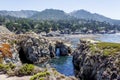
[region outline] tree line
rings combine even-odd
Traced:
[[[33,31],[37,33],[45,32],[48,33],[51,31],[60,31],[62,33],[74,33],[78,32],[83,33],[109,33],[107,32],[111,33],[109,32],[113,31],[111,32],[120,31],[120,26],[118,25],[116,25],[110,24],[106,22],[102,22],[91,20],[77,19],[61,20],[53,21],[55,20],[35,20],[23,18],[17,18],[9,16],[0,16],[0,25],[5,25],[5,28],[6,26],[9,30],[18,34],[20,33],[24,33],[29,31]]]

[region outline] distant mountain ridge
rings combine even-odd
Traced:
[[[94,20],[102,22],[107,22],[113,24],[120,24],[120,20],[115,20],[104,16],[96,13],[91,13],[87,11],[82,9],[83,10],[80,10],[74,11],[70,13],[69,12],[70,16],[72,16],[78,19],[92,20]]]
[[[55,9],[46,9],[42,11],[23,10],[19,11],[6,11],[4,10],[0,11],[0,15],[7,16],[7,15],[16,17],[21,18],[29,18],[37,20],[62,20],[77,19],[81,19],[90,20],[94,20],[102,22],[107,22],[113,24],[120,24],[120,20],[118,20],[112,19],[96,13],[92,13],[85,10],[80,10],[74,11],[70,13],[65,13],[64,11]]]
[[[72,17],[68,15],[68,14],[61,10],[51,9],[45,9],[47,10],[43,10],[43,11],[36,14],[30,17],[33,19],[42,20],[40,19],[45,20],[59,20],[70,19]]]
[[[28,18],[37,13],[39,12],[37,11],[27,10],[15,11],[10,11],[2,10],[1,12],[0,10],[0,15],[5,16],[11,16],[21,18]]]

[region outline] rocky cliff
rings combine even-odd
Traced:
[[[45,63],[50,59],[56,56],[56,48],[59,48],[60,50],[60,56],[63,56],[68,55],[72,52],[69,50],[71,50],[69,46],[65,45],[64,42],[57,40],[52,41],[48,39],[45,37],[39,35],[33,32],[29,32],[25,34],[21,34],[17,35],[8,31],[7,31],[4,33],[3,34],[4,30],[0,30],[0,74],[1,78],[0,79],[6,80],[10,79],[10,80],[14,79],[15,80],[34,80],[39,80],[37,79],[44,80],[78,80],[74,77],[68,77],[62,74],[61,74],[54,69],[53,69],[50,67],[46,67],[42,68],[40,67],[38,68],[33,65],[31,65],[32,62],[32,64],[41,63]],[[31,78],[29,77],[22,79],[24,78],[18,77],[14,78],[14,76],[25,76],[25,75],[29,76],[33,76]],[[5,79],[3,78],[1,74],[7,74]],[[29,63],[31,63],[30,64],[26,64]],[[20,64],[23,63],[25,64]],[[9,78],[8,77],[9,75]]]
[[[30,63],[39,63],[44,62],[50,59],[51,58],[56,56],[56,48],[59,48],[60,50],[60,56],[64,56],[69,54],[70,52],[71,54],[70,48],[71,47],[69,47],[62,42],[56,41],[53,42],[44,37],[41,36],[36,34],[33,32],[28,32],[30,33],[15,35],[17,34],[0,34],[0,53],[1,59],[0,57],[1,62],[7,63],[5,62],[10,62],[17,63],[15,62]]]
[[[75,73],[76,77],[80,79],[81,80],[120,80],[120,44],[115,43],[99,42],[88,40],[80,40],[80,43],[78,47],[74,52],[73,58],[73,62],[75,70]]]

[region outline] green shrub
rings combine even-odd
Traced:
[[[92,44],[91,43],[90,48],[93,54],[94,53],[103,53],[104,56],[114,55],[119,52],[120,52],[120,44],[118,43],[113,43],[105,42],[101,42],[96,44]]]
[[[0,72],[4,72],[5,73],[10,70],[13,70],[16,66],[14,64],[10,63],[6,64],[0,64]]]
[[[30,64],[24,64],[18,71],[18,75],[29,75],[33,74],[34,70],[34,65]]]
[[[12,70],[8,70],[7,73],[8,76],[15,76],[15,72]]]
[[[10,68],[10,66],[5,64],[0,64],[0,71],[3,72],[1,71],[5,72],[9,70]]]
[[[12,63],[7,63],[9,64],[5,64],[9,66],[11,70],[15,70],[13,69],[17,66],[16,65]]]
[[[30,80],[44,80],[44,76],[45,77],[50,75],[50,73],[46,71],[47,72],[40,72],[30,78]]]

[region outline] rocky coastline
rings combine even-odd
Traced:
[[[80,40],[80,43],[77,49],[74,51],[73,56],[73,63],[75,70],[75,75],[78,79],[83,80],[120,80],[120,53],[119,48],[120,50],[120,44],[114,43],[100,42],[89,40]]]
[[[90,39],[89,40],[85,38],[80,40],[80,44],[78,44],[78,46],[74,51],[71,47],[71,43],[70,45],[69,42],[63,40],[45,37],[40,35],[33,32],[28,32],[24,34],[19,34],[9,33],[11,34],[6,33],[0,34],[0,76],[4,75],[2,74],[6,74],[11,77],[9,78],[6,77],[5,80],[10,79],[18,80],[22,78],[23,77],[17,77],[17,79],[14,78],[14,76],[22,75],[23,76],[28,76],[28,80],[37,80],[38,78],[42,80],[120,80],[120,53],[119,55],[120,49],[120,44],[118,43],[110,43],[104,42],[94,41]],[[53,68],[51,68],[48,64],[43,68],[35,66],[35,64],[38,64],[45,63],[51,59],[57,56],[57,51],[59,51],[59,56],[65,56],[72,55],[73,57],[73,62],[75,74],[75,77],[71,77],[63,75],[58,72]],[[26,74],[26,72],[28,68],[28,72]],[[26,80],[26,77],[25,79],[22,80]],[[22,74],[21,72],[22,69]],[[15,73],[18,72],[20,73]],[[27,69],[26,67],[27,65]]]
[[[71,50],[70,46],[66,45],[61,41],[57,40],[53,42],[45,37],[39,35],[33,32],[29,32],[25,34],[12,34],[14,33],[9,34],[3,33],[5,34],[0,34],[0,67],[0,73],[3,74],[7,74],[8,76],[16,76],[20,75],[15,72],[18,72],[22,69],[20,68],[24,68],[24,64],[25,64],[29,67],[25,67],[27,68],[25,69],[29,68],[31,69],[31,65],[28,64],[34,64],[33,67],[34,65],[40,63],[38,64],[44,63],[48,61],[50,60],[48,59],[54,58],[56,55],[56,50],[58,47],[60,52],[60,56],[72,55],[71,54]],[[47,66],[41,69],[40,67],[36,69],[36,68],[37,67],[33,68],[37,70],[37,72],[35,70],[35,73],[32,71],[29,72],[32,73],[30,72],[34,73],[32,74],[26,73],[26,70],[25,70],[26,75],[22,74],[25,76],[27,75],[29,76],[30,80],[37,80],[36,78],[32,79],[30,77],[35,76],[37,75],[37,73],[42,72],[39,75],[45,75],[45,76],[41,77],[43,78],[39,77],[43,80],[61,80],[76,80],[76,78],[72,77],[68,77],[62,74],[61,74],[54,69],[53,70],[50,66],[49,69],[47,69],[48,67]],[[9,66],[11,65],[15,65],[15,67],[14,69]],[[50,75],[46,76],[46,71],[46,69],[48,70],[47,71]],[[19,78],[15,79],[16,80],[20,78],[19,76]],[[24,73],[23,69],[22,72]],[[36,77],[39,78],[38,76]],[[14,77],[10,77],[12,78]],[[7,78],[5,79],[7,80]],[[24,78],[23,80],[25,80]]]

